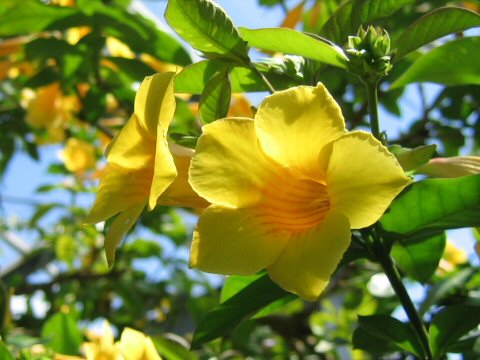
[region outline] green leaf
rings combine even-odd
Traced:
[[[441,359],[449,346],[473,329],[477,328],[480,323],[480,306],[464,305],[458,305],[446,307],[436,314],[429,329],[429,338],[434,359]]]
[[[400,269],[412,278],[417,281],[424,283],[433,275],[438,266],[440,260],[443,255],[446,241],[445,232],[422,241],[409,243],[405,243],[401,241],[395,242],[395,243],[392,249],[392,255]]]
[[[4,360],[15,360],[13,356],[9,350],[8,349],[4,342],[0,340],[0,358]]]
[[[382,355],[390,353],[397,351],[398,347],[392,342],[386,341],[382,338],[380,338],[367,331],[361,327],[357,327],[354,331],[352,337],[352,344],[354,349],[360,349],[376,355]]]
[[[392,84],[391,88],[398,88],[414,82],[432,82],[447,85],[462,85],[471,84],[480,85],[480,72],[478,69],[478,59],[480,56],[480,37],[466,37],[457,40],[451,41],[442,46],[436,48],[420,57],[409,67],[405,73]]]
[[[181,343],[185,342],[187,347],[188,345],[184,339],[175,335],[165,334],[165,337],[161,336],[156,336],[152,337],[155,346],[160,355],[167,359],[172,360],[198,360],[199,358],[196,354],[192,352]]]
[[[411,25],[392,42],[396,51],[394,59],[396,61],[405,55],[418,48],[444,36],[476,27],[480,26],[480,15],[464,8],[454,7],[444,7],[435,10],[423,16]]]
[[[226,117],[229,109],[231,97],[231,86],[229,76],[229,67],[225,65],[224,69],[214,75],[207,83],[203,91],[199,105],[200,115],[204,124],[207,124],[219,119]]]
[[[15,6],[0,15],[0,37],[6,37],[23,34],[29,34],[38,32],[43,30],[54,22],[78,13],[77,9],[70,7],[48,6],[39,1],[32,1],[24,0],[20,6]]]
[[[420,315],[425,314],[430,308],[436,304],[441,303],[445,297],[452,293],[456,290],[464,288],[466,283],[468,282],[477,271],[475,268],[467,268],[455,273],[435,284],[430,288],[426,298],[419,307],[419,311]]]
[[[216,72],[220,71],[226,65],[222,62],[211,60],[205,60],[186,67],[175,77],[175,90],[177,93],[202,94],[203,91],[209,80]],[[230,80],[233,93],[269,91],[262,80],[250,69],[243,67],[233,67],[230,71]],[[291,80],[280,74],[270,74],[266,75],[276,90],[282,90],[298,84]]]
[[[170,0],[165,13],[165,17],[169,24],[178,34],[195,48],[203,52],[208,55],[221,57],[231,59],[241,64],[249,64],[247,43],[240,36],[237,29],[230,18],[223,9],[210,0]]]
[[[118,66],[119,70],[123,72],[134,81],[142,81],[145,77],[153,75],[156,71],[152,69],[152,68],[141,61],[137,59],[131,59],[120,57],[106,57],[107,60]]]
[[[321,36],[336,43],[341,45],[346,43],[349,36],[356,35],[359,27],[364,24],[369,24],[388,17],[400,9],[415,2],[414,0],[384,0],[380,1],[376,0],[352,0],[345,3],[337,9],[333,15],[329,18],[320,31]]]
[[[264,275],[250,284],[231,298],[217,306],[204,317],[198,326],[194,334],[192,342],[192,348],[197,348],[203,344],[216,338],[227,335],[229,333],[244,320],[248,318],[270,303],[284,297],[289,294],[271,281],[268,275]]]
[[[476,335],[476,336],[469,337],[465,339],[459,340],[448,346],[447,350],[445,351],[448,353],[466,353],[471,352],[473,351],[477,356],[480,355],[480,335]]]
[[[480,226],[480,175],[474,175],[450,179],[429,179],[417,182],[408,187],[392,204],[390,209],[381,219],[381,226],[389,233],[385,234],[386,238],[393,240],[401,238],[404,244],[423,239],[436,235],[448,229]]]
[[[417,147],[413,149],[404,148],[398,145],[393,145],[389,147],[389,151],[393,153],[404,170],[405,171],[410,171],[414,170],[428,162],[435,152],[437,147],[435,144],[431,144]]]
[[[392,317],[384,315],[373,315],[369,316],[359,316],[359,325],[362,329],[380,339],[394,345],[399,350],[405,350],[415,355],[420,358],[424,358],[422,347],[418,341],[413,330],[409,324],[406,324]]]
[[[83,341],[83,337],[81,332],[77,325],[75,320],[70,313],[59,312],[50,317],[45,323],[42,329],[42,338],[48,341],[48,345],[54,350],[59,353],[67,355],[78,355],[80,347]]]
[[[346,68],[345,64],[348,60],[342,49],[327,40],[312,35],[312,36],[291,29],[283,28],[275,28],[253,29],[240,28],[240,32],[243,38],[248,42],[249,46],[265,50],[282,52],[286,54],[292,54],[301,56],[312,59],[341,68]]]

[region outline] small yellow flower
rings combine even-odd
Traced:
[[[135,98],[134,114],[110,145],[107,157],[109,163],[100,182],[99,192],[93,207],[85,221],[89,223],[97,223],[117,215],[105,240],[105,244],[108,263],[112,264],[116,247],[121,240],[134,224],[147,204],[151,210],[158,204],[180,206],[203,207],[207,205],[191,188],[187,180],[188,169],[193,150],[167,143],[167,131],[175,111],[175,101],[173,89],[174,73],[164,73],[148,77],[142,83]]]
[[[133,329],[129,328],[125,328],[122,333],[118,347],[123,355],[125,360],[161,360],[150,337],[146,336],[142,333]]]
[[[96,164],[95,147],[91,144],[87,142],[74,138],[69,138],[66,143],[64,150],[61,154],[61,158],[69,171],[81,174],[89,170],[94,169]]]
[[[227,118],[205,125],[191,164],[189,181],[196,192],[212,204],[201,215],[193,237],[190,265],[212,273],[249,275],[266,268],[272,280],[282,287],[308,300],[315,300],[324,289],[350,243],[351,235],[350,230],[369,226],[378,220],[395,197],[410,181],[391,153],[370,134],[358,131],[347,133],[340,108],[322,84],[315,87],[302,86],[275,93],[267,98],[258,109],[254,120],[246,118]]]

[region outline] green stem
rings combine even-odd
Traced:
[[[368,106],[369,114],[369,118],[371,130],[374,137],[383,142],[383,140],[380,135],[379,123],[378,108],[378,81],[370,81],[366,80],[362,82],[364,82],[366,90]]]
[[[392,260],[391,256],[382,247],[382,251],[377,251],[377,257],[394,290],[398,297],[404,309],[423,348],[426,355],[426,359],[430,360],[433,359],[429,343],[427,332],[419,314],[416,309],[402,281],[399,273]]]
[[[259,71],[253,63],[251,63],[249,67],[250,69],[256,73],[266,86],[271,95],[277,91],[275,89],[269,81],[260,70]]]

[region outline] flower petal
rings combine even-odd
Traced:
[[[411,181],[406,175],[394,156],[377,140],[369,133],[357,131],[344,135],[332,143],[328,151],[323,151],[320,157],[319,163],[328,165],[326,170],[327,178],[327,186],[330,197],[331,207],[341,212],[347,216],[353,229],[363,228],[372,224],[380,218],[392,201]]]
[[[165,132],[166,132],[174,115],[176,104],[174,96],[173,84],[174,72],[166,72],[147,77],[143,81],[135,97],[134,112],[137,116],[143,128],[155,136],[159,123]],[[159,133],[158,137],[164,136],[165,138],[166,134]]]
[[[153,167],[156,143],[155,137],[143,129],[136,115],[134,114],[108,146],[108,151],[107,158],[110,163],[116,164],[125,168],[134,169],[139,169],[147,167]]]
[[[90,212],[84,221],[87,223],[97,223],[105,220],[115,215],[120,212],[144,202],[148,199],[151,181],[153,173],[153,169],[145,169],[137,171],[124,168],[115,164],[109,164],[106,168],[100,184],[97,197],[93,206]]]
[[[294,235],[277,260],[267,268],[269,274],[273,281],[286,290],[297,294],[304,299],[311,301],[316,300],[327,285],[331,276],[335,270],[350,243],[351,235],[348,219],[341,212],[330,211],[318,227],[307,232]]]
[[[176,168],[178,172],[178,175],[173,182],[161,195],[158,199],[157,204],[173,206],[177,206],[199,208],[205,208],[209,206],[208,202],[197,194],[192,188],[188,181],[188,174],[191,160],[195,152],[191,149],[173,143],[169,144],[175,163]]]
[[[106,236],[104,245],[107,259],[107,262],[109,267],[113,266],[115,258],[115,252],[117,247],[121,241],[127,234],[136,222],[146,205],[146,200],[120,213],[114,220]]]
[[[288,232],[278,230],[271,224],[263,220],[255,209],[234,209],[213,205],[205,210],[201,216],[193,236],[190,265],[206,272],[225,274],[251,275],[268,266],[274,262],[288,242],[290,236]]]
[[[266,98],[257,111],[255,118],[256,132],[262,148],[265,153],[280,164],[297,170],[305,176],[321,181],[322,176],[318,163],[318,155],[323,146],[344,134],[345,130],[344,120],[338,105],[322,84],[315,87],[301,86],[278,92]]]
[[[246,207],[258,203],[262,195],[260,190],[264,185],[265,179],[272,171],[272,165],[260,149],[255,132],[254,120],[243,118],[227,118],[213,122],[203,127],[203,133],[197,143],[196,152],[193,157],[190,169],[189,181],[195,191],[209,202],[230,207]]]

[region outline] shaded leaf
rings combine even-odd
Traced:
[[[105,59],[113,64],[118,67],[118,69],[126,74],[133,80],[138,81],[148,76],[152,75],[157,72],[141,61],[137,59],[131,59],[120,57],[106,57]]]
[[[404,171],[410,171],[414,170],[428,162],[435,152],[437,147],[435,144],[431,144],[417,147],[413,149],[404,148],[398,145],[393,145],[389,147],[389,151],[393,153],[402,167]]]
[[[165,333],[166,337],[161,336],[157,336],[151,337],[159,354],[167,359],[172,360],[196,360],[200,358],[184,346],[179,341],[186,342],[183,338],[179,338],[176,342],[177,336],[166,334]]]
[[[396,263],[402,271],[415,280],[424,283],[429,280],[437,268],[440,260],[443,255],[445,247],[446,239],[445,233],[417,242],[405,243],[401,241],[395,242],[395,243],[392,249],[392,255]]]
[[[416,356],[424,359],[422,347],[418,341],[413,330],[410,325],[402,322],[392,317],[384,315],[373,315],[369,316],[359,316],[359,326],[367,332],[382,340],[392,344],[399,350],[405,350],[416,355]]]
[[[480,73],[477,60],[480,56],[480,37],[467,37],[451,41],[442,46],[436,48],[418,58],[407,70],[403,75],[392,84],[391,88],[398,88],[414,82],[432,82],[447,85],[460,85],[473,84],[480,85]]]
[[[384,339],[376,336],[366,330],[362,327],[357,327],[354,331],[352,337],[352,344],[354,349],[359,349],[367,351],[373,354],[385,354],[395,352],[398,348],[393,342],[384,340]]]
[[[454,7],[444,7],[432,11],[416,21],[397,37],[393,43],[396,50],[394,59],[395,61],[412,51],[418,48],[446,35],[466,30],[470,28],[480,26],[480,15],[464,8]]]
[[[429,179],[417,182],[408,187],[392,204],[390,209],[381,219],[381,226],[389,233],[385,234],[387,239],[394,240],[401,238],[404,244],[415,241],[421,240],[440,233],[447,229],[480,226],[480,175],[473,175],[464,177],[449,179]]]
[[[194,334],[192,342],[192,348],[197,348],[203,344],[216,338],[227,335],[229,333],[244,320],[248,318],[267,305],[289,294],[271,281],[268,275],[264,275],[250,284],[225,302],[217,306],[204,317],[198,326]]]
[[[83,343],[83,337],[81,332],[77,325],[75,320],[71,314],[62,312],[59,312],[50,317],[45,323],[42,329],[42,337],[48,341],[48,345],[54,350],[59,353],[67,355],[75,355],[79,354],[80,345]]]
[[[422,316],[424,314],[434,305],[442,302],[442,300],[452,292],[456,291],[455,290],[463,288],[465,285],[477,271],[476,269],[472,268],[466,268],[433,285],[429,291],[425,299],[422,303],[419,308],[419,312]]]
[[[320,31],[320,35],[333,42],[340,45],[345,44],[349,36],[355,35],[361,24],[369,24],[375,21],[386,18],[407,5],[415,3],[415,0],[366,0],[362,1],[356,0],[352,0],[345,3],[337,9],[324,25]]]
[[[222,55],[219,57],[229,58],[241,64],[249,64],[247,43],[241,38],[235,26],[229,16],[225,13],[223,9],[210,0],[170,0],[165,13],[165,17],[169,24],[178,34],[195,48],[203,52],[208,55]]]
[[[231,97],[231,86],[229,76],[229,69],[227,65],[222,70],[215,74],[207,83],[202,93],[202,94],[199,106],[200,114],[202,120],[205,125],[218,119],[226,117],[229,109]]]
[[[458,305],[454,306],[448,306],[435,315],[429,329],[429,338],[434,359],[441,359],[448,347],[470,331],[476,328],[480,323],[480,306],[464,305]]]
[[[316,60],[341,68],[345,68],[348,60],[342,49],[330,42],[319,37],[310,36],[306,34],[291,29],[281,28],[250,29],[240,28],[240,31],[244,39],[248,42],[249,46],[265,50],[282,52],[286,54],[293,54]]]

